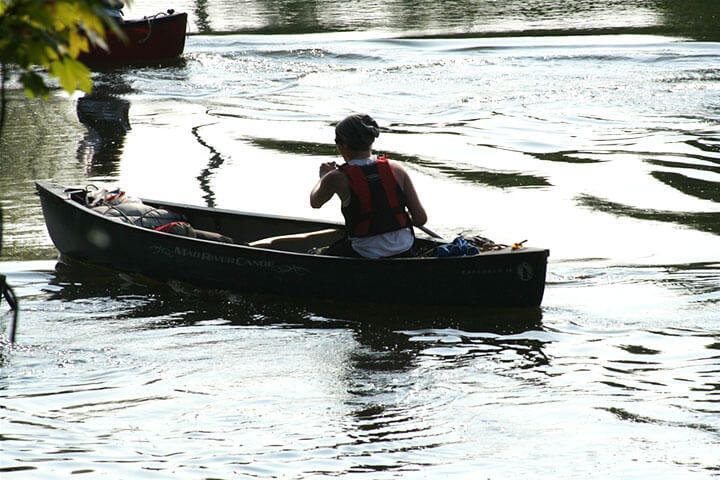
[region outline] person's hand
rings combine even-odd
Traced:
[[[325,162],[320,165],[319,170],[319,177],[321,178],[329,172],[334,170],[337,168],[337,164],[334,162]]]

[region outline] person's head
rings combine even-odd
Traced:
[[[373,118],[366,114],[353,114],[348,116],[338,123],[335,128],[335,141],[339,148],[345,148],[350,153],[362,153],[369,152],[375,139],[379,136],[380,132],[379,126]]]

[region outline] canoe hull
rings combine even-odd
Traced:
[[[158,15],[136,20],[127,20],[119,24],[119,28],[125,34],[126,42],[109,30],[106,40],[108,51],[98,48],[92,48],[90,52],[81,55],[80,60],[89,65],[126,64],[155,62],[177,58],[183,53],[185,44],[187,17],[187,13],[173,13],[165,15]]]
[[[157,232],[104,217],[67,198],[61,187],[38,182],[37,186],[47,227],[51,238],[62,255],[127,272],[142,274],[160,280],[178,280],[206,288],[270,293],[275,294],[389,303],[416,303],[420,304],[535,307],[540,305],[544,291],[548,250],[527,248],[515,251],[505,250],[464,257],[367,260],[296,253],[215,242]],[[334,227],[338,225],[310,220],[260,216],[222,210],[165,203],[165,207],[182,212],[194,224],[242,239],[240,231],[252,229],[256,236],[272,235],[282,230],[288,234]]]

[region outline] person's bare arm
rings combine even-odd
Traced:
[[[427,222],[427,214],[420,200],[410,177],[402,166],[398,163],[392,162],[391,164],[393,173],[401,188],[402,189],[406,199],[408,210],[414,225],[421,226]]]
[[[339,194],[341,185],[341,178],[343,175],[341,171],[337,170],[337,165],[333,162],[322,163],[319,170],[320,178],[312,190],[310,196],[310,204],[312,208],[320,208],[331,199],[334,194]]]

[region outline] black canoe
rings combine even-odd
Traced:
[[[495,307],[538,307],[544,294],[548,250],[526,247],[518,249],[504,248],[472,255],[440,258],[428,256],[411,258],[371,259],[336,257],[307,253],[310,248],[320,246],[295,242],[290,252],[282,241],[264,241],[269,238],[305,234],[318,231],[342,232],[342,224],[305,219],[263,215],[143,199],[145,205],[182,214],[194,228],[218,233],[233,239],[235,244],[176,235],[137,226],[96,212],[78,200],[72,189],[48,182],[36,182],[47,228],[52,240],[62,256],[160,280],[177,280],[205,288],[369,302]],[[443,242],[418,238],[419,245],[430,250]]]

